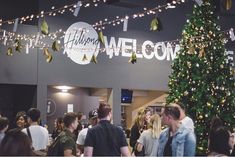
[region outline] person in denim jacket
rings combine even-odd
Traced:
[[[159,139],[159,143],[158,150],[157,152],[158,156],[178,156],[176,157],[183,156],[195,156],[196,140],[194,133],[189,129],[184,127],[184,126],[179,123],[180,113],[179,109],[175,106],[171,105],[166,105],[162,111],[161,115],[162,117],[162,122],[163,124],[168,126],[168,128],[164,129],[160,135]]]

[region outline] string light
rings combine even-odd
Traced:
[[[121,18],[118,16],[116,16],[116,20],[107,21],[109,20],[106,18],[102,21],[101,19],[100,21],[95,23],[96,26],[101,26],[97,28],[95,26],[95,28],[99,30],[105,29],[105,26],[103,25],[112,24],[114,27],[117,23],[117,25],[124,21],[124,19],[129,19],[130,17],[134,18],[137,17],[141,17],[145,16],[146,13],[150,13],[154,14],[157,13],[153,10],[159,10],[159,11],[163,8],[167,6],[168,5],[164,5],[156,7],[152,9],[150,9],[144,8],[144,12],[140,12],[129,16],[127,15],[123,17],[125,18]],[[36,18],[43,17],[46,15],[55,16],[57,11],[57,13],[61,13],[65,12],[65,9],[67,9],[71,7],[76,8],[76,5],[74,4],[70,4],[72,5],[66,5],[63,7],[57,9],[56,10],[54,6],[51,7],[52,11],[48,12],[40,11],[40,14],[35,15],[33,14],[30,16],[22,17],[20,23],[23,23],[23,21],[27,21],[27,19],[31,20],[36,17]],[[55,32],[49,33],[53,35],[48,36],[53,40],[58,37],[57,33],[59,33],[63,35],[66,33],[62,31],[57,31]],[[12,20],[9,20],[5,21],[0,21],[1,22],[0,24],[7,23],[11,24],[15,22]],[[181,0],[176,1],[180,4]],[[116,21],[116,23],[112,22],[115,21]],[[96,2],[95,0],[92,2]],[[43,35],[43,37],[47,37],[45,36]],[[88,4],[87,6],[89,6]],[[166,7],[165,9],[167,9]],[[41,39],[41,36],[40,37]]]
[[[13,45],[13,41],[14,43],[15,39],[18,39],[26,41],[30,41],[35,42],[36,38],[35,34],[34,36],[30,38],[31,37],[27,37],[27,35],[22,35],[11,33],[11,36],[9,36],[8,41],[11,43],[7,43],[6,46]],[[51,45],[49,44],[47,44],[40,40],[37,45],[32,46],[32,45],[30,46],[29,44],[29,48],[38,48],[43,49],[45,47],[51,47]],[[90,51],[94,51],[98,49],[90,48],[74,48],[79,51],[80,50],[85,51],[83,50]],[[104,52],[108,50],[109,52],[109,50],[113,50],[112,46],[107,48],[99,48],[99,52]],[[142,48],[142,45],[137,45],[136,50],[138,52],[140,52]],[[164,42],[160,42],[163,43],[170,43],[170,41],[162,41]],[[5,38],[6,37],[1,37],[0,40],[4,40]],[[26,47],[26,43],[25,45],[22,44],[23,47]],[[64,49],[63,45],[62,47],[61,45],[61,49]],[[213,41],[209,41],[212,42],[216,42],[215,40]],[[40,39],[42,39],[42,36],[40,36]],[[60,40],[58,40],[58,43],[60,43]],[[119,48],[121,49],[121,47],[116,47]],[[9,33],[8,31],[7,33]],[[176,41],[175,39],[174,41]],[[172,47],[174,47],[173,45]]]
[[[108,20],[106,17],[105,19],[95,23],[93,26],[103,26],[97,28],[98,30],[105,29],[105,28],[103,25],[111,24],[115,26],[117,24],[119,24],[124,21],[124,19],[143,17],[143,16],[152,14],[156,14],[157,11],[161,13],[162,9],[167,9],[167,5],[168,6],[170,5],[168,4],[165,5],[159,6],[152,9],[150,9],[144,8],[144,11],[142,12],[136,13],[132,15],[127,15],[123,17],[118,16],[117,15],[115,20],[108,21]],[[67,9],[71,7],[71,6],[74,8],[77,6],[73,4],[69,5],[65,5],[64,7],[56,9],[55,9],[54,5],[51,9],[54,11],[48,12],[41,11],[40,14],[36,15],[27,16],[24,18],[23,16],[21,19],[22,21],[26,21],[27,19],[31,20],[36,17],[39,18],[39,15],[43,16],[51,14],[54,16],[56,15],[56,12],[63,13],[65,12],[65,9]],[[10,36],[9,41],[10,39],[10,42],[14,35],[15,37],[15,38],[18,38],[26,40],[35,40],[36,36],[34,35],[19,35],[18,33],[17,37],[16,36],[15,33],[9,32],[7,32],[8,36]],[[64,36],[65,32],[60,29],[57,31],[49,34],[49,38],[52,40],[58,39],[62,39]],[[168,43],[172,44],[172,48],[173,46],[174,48],[179,41],[179,39],[175,39],[177,40],[167,41],[163,41],[160,43]],[[197,42],[192,43],[192,45],[194,44],[195,45],[199,43],[201,44],[210,43],[214,41],[212,40],[208,41],[200,42],[197,43]],[[172,4],[179,4],[185,1],[179,0],[177,1],[172,1]],[[12,23],[12,21],[11,20],[5,21],[0,20],[0,24],[5,23],[5,22]],[[229,34],[229,30],[233,29],[231,27],[231,29],[224,31],[218,33],[222,33],[227,32],[224,34]],[[204,36],[196,36],[192,38],[197,38],[199,37],[204,38]],[[46,37],[47,36],[41,35],[40,38],[41,39]],[[224,42],[228,42],[225,40],[229,38],[224,38]],[[0,32],[6,31],[4,30],[0,30]],[[87,5],[85,6],[89,6],[91,5]],[[46,46],[50,47],[49,45]],[[95,2],[97,1],[92,1]]]
[[[67,11],[73,12],[76,7],[76,3],[72,3],[74,4],[65,5],[62,7],[55,9],[55,6],[52,6],[50,11],[44,12],[46,11],[40,11],[39,13],[35,14],[28,15],[18,18],[20,19],[19,23],[21,23],[21,24],[28,21],[32,21],[33,19],[43,17],[47,15],[48,16],[56,16],[58,14],[63,14]],[[83,0],[82,3],[84,3],[79,6],[85,8],[93,6],[96,7],[98,6],[98,3],[105,3],[105,2],[98,0],[97,1]],[[15,20],[16,19],[4,20],[0,19],[0,26],[4,24],[10,24],[8,25],[14,24]]]
[[[168,4],[160,5],[151,9],[143,8],[143,11],[141,12],[136,13],[129,15],[128,14],[128,18],[132,19],[141,18],[147,15],[154,15],[158,12],[162,12],[163,9],[167,10],[169,8],[169,5],[173,5],[179,4],[178,5],[185,2],[184,0],[175,0],[170,3],[169,4],[168,6]],[[122,22],[123,22],[127,15],[126,16],[120,17],[121,16],[116,16],[116,18],[112,20],[107,21],[105,20],[100,20],[96,22],[92,25],[95,29],[99,30],[99,28],[105,25],[111,25],[116,26],[116,25],[121,23]]]
[[[114,27],[117,23],[117,25],[124,21],[124,19],[129,19],[130,17],[135,18],[141,17],[145,16],[146,13],[151,14],[155,14],[157,9],[160,13],[161,12],[163,8],[167,9],[167,5],[163,5],[161,6],[156,7],[152,9],[150,9],[144,8],[144,12],[140,12],[132,15],[130,16],[127,15],[123,18],[118,17],[120,16],[116,16],[116,20],[115,20],[108,21],[108,19],[106,18],[102,21],[101,19],[100,21],[95,23],[95,26],[99,26],[98,28],[96,27],[94,28],[100,30],[105,29],[105,26],[103,25],[112,24]],[[62,14],[68,9],[72,12],[76,6],[75,4],[70,4],[72,5],[66,5],[60,8],[55,9],[54,5],[50,8],[53,10],[47,12],[41,11],[40,12],[40,13],[35,15],[33,14],[29,16],[23,17],[20,18],[20,23],[26,22],[28,20],[32,21],[34,17],[35,18],[43,17],[46,15],[52,16],[56,16],[57,13],[61,13]],[[51,40],[55,40],[57,38],[63,38],[65,33],[66,32],[59,30],[61,31],[52,32],[49,36]],[[0,20],[0,25],[2,25],[4,23],[13,24],[15,19],[11,20],[4,21]],[[42,35],[40,37],[41,40],[43,36],[44,38],[47,36]],[[181,0],[178,0],[177,3],[180,4]],[[58,33],[62,35],[61,37],[58,37]],[[86,3],[85,7],[91,6],[87,4]],[[10,36],[12,36],[15,34],[11,34],[9,31]],[[96,1],[94,0],[93,2],[95,3]],[[36,36],[32,35],[30,35],[34,37]],[[31,37],[26,37],[29,38],[33,38]],[[82,5],[83,4],[79,5],[82,6]],[[115,21],[117,22],[115,23],[114,21]],[[100,0],[96,0],[98,1]],[[84,1],[83,2],[84,4]]]
[[[20,39],[26,41],[35,42],[37,37],[36,35],[29,35],[23,34],[23,35],[10,32],[9,32],[5,30],[0,29],[0,32],[5,32],[5,36],[0,37],[0,40],[5,40],[7,37],[7,41],[13,42],[16,39]],[[48,37],[52,40],[56,40],[61,41],[59,40],[64,38],[65,31],[64,33],[61,28],[59,30],[52,34],[48,34],[50,35]],[[171,45],[172,48],[176,47],[177,44],[179,44],[180,39],[175,39],[177,40],[165,41],[161,41],[156,43],[172,44]],[[40,43],[42,46],[43,47],[51,47],[51,45],[43,43],[43,41],[40,41],[46,37],[45,35],[40,35],[39,38],[40,40],[38,44],[40,45],[36,45],[33,47],[40,47],[41,49]],[[215,42],[218,40],[210,40],[208,41],[200,42],[202,44],[206,44]],[[217,33],[223,33],[227,35],[228,35],[228,32],[232,29],[227,29],[229,30],[222,31]],[[143,45],[137,45],[137,51],[141,50],[142,46]],[[228,42],[229,37],[226,37],[222,39],[225,41]],[[101,53],[102,52],[106,50],[108,48],[100,48]],[[196,43],[192,43],[192,45],[195,45],[199,43],[198,41],[198,43],[194,42]],[[181,46],[188,46],[186,45],[182,45],[181,43]],[[28,47],[30,48],[33,46],[31,45]],[[89,48],[88,48],[88,50],[94,50]],[[203,36],[197,36],[199,38]],[[64,48],[62,47],[61,47],[62,49]],[[155,42],[154,44],[156,44]],[[110,49],[112,49],[111,47]]]

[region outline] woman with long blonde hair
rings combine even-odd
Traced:
[[[155,114],[152,116],[151,116],[149,125],[149,129],[141,133],[140,137],[137,142],[138,142],[137,147],[137,151],[141,152],[143,149],[144,146],[144,155],[147,156],[157,156],[158,142],[159,136],[161,132],[161,119],[159,115]]]

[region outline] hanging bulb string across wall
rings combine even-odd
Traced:
[[[27,41],[27,40],[32,43],[33,42],[34,44],[36,41],[37,35],[22,35],[10,32],[0,29],[0,32],[4,33],[2,34],[4,35],[0,37],[2,41],[3,40],[12,41],[16,39],[18,39],[22,40]],[[53,34],[49,34],[49,36],[51,40],[56,40],[60,41],[60,39],[63,39],[64,32],[60,29],[60,30]],[[179,43],[180,39],[175,39],[177,40],[164,41],[160,41],[156,43],[165,43],[165,44],[169,43],[173,46],[171,47],[175,47],[175,45]],[[218,32],[218,34],[224,34],[224,36],[229,35],[231,32],[232,30],[233,34],[234,34],[233,30],[235,29],[231,28],[230,29]],[[192,42],[191,45],[197,44],[199,43],[203,44],[206,43],[213,42],[213,40],[208,40],[210,41],[198,42]],[[42,43],[44,42],[40,41],[42,39],[47,36],[43,35],[40,35],[38,40]],[[231,38],[227,37],[229,38],[222,38],[224,39],[224,43],[229,42],[227,41]],[[45,44],[42,44],[42,47],[50,47],[50,46],[44,43]],[[204,36],[197,36],[197,38],[201,38]],[[32,45],[29,47],[37,47],[37,45],[33,46]],[[58,33],[62,34],[60,35],[62,36],[57,36]]]
[[[36,41],[36,37],[32,38],[26,38],[15,35],[13,35],[7,40],[10,41],[6,44],[7,46],[14,45],[15,38],[16,39],[25,40],[23,41],[31,40],[32,43],[35,43]],[[181,44],[179,43],[180,39],[175,39],[177,40],[165,41],[160,41],[156,43],[172,44],[171,45],[172,48],[176,47],[177,44],[180,44],[180,46],[190,46],[188,45]],[[43,49],[45,47],[51,47],[51,45],[47,44],[39,39],[36,46],[35,44],[34,47],[31,43],[31,46],[28,48],[32,47],[33,48],[38,48]],[[207,44],[215,42],[217,40],[207,40],[209,41],[197,42],[193,42],[192,41],[191,46],[194,46],[198,44]],[[227,41],[232,41],[229,36],[225,37],[224,36],[221,40],[225,43],[229,42]],[[109,50],[114,48],[111,47],[105,48],[99,48],[100,53],[101,52],[105,52],[107,49]],[[87,48],[76,48],[79,50],[86,50],[93,51],[97,49]],[[220,33],[222,33],[228,36],[229,32],[232,28],[231,29],[219,32]],[[137,47],[137,52],[141,51],[142,47],[143,46],[138,44]],[[5,37],[1,35],[0,40],[4,41]],[[23,47],[27,46],[25,45],[27,44],[22,44]],[[64,47],[62,46],[59,48],[64,49]],[[118,48],[123,48],[121,47],[115,47]],[[202,36],[198,36],[199,38]],[[59,39],[58,41],[60,41]],[[156,44],[155,42],[154,44]],[[59,43],[60,45],[60,42]]]
[[[94,22],[96,23],[92,25],[95,29],[102,30],[100,29],[105,29],[104,25],[111,25],[115,26],[117,23],[117,25],[124,21],[124,19],[129,19],[129,17],[132,17],[133,19],[145,17],[143,16],[148,15],[156,14],[157,12],[161,12],[165,9],[168,9],[169,6],[183,3],[184,2],[186,1],[182,0],[173,0],[172,3],[168,3],[163,5],[159,5],[158,7],[150,8],[152,9],[143,8],[144,11],[138,12],[131,15],[127,15],[124,17],[116,16],[116,19],[112,20],[108,20],[106,17],[104,20],[99,20],[99,22]],[[63,14],[65,11],[69,9],[72,13],[76,7],[76,4],[69,4],[71,5],[66,5],[60,8],[54,9],[54,7],[51,7],[55,10],[47,11],[48,12],[41,11],[39,14],[35,15],[32,14],[32,15],[19,18],[20,19],[20,23],[22,23],[28,20],[32,20],[34,18],[43,18],[47,15],[48,16],[56,16],[56,12]],[[0,25],[4,23],[13,24],[14,24],[15,20],[16,19],[11,19],[13,20],[0,21]],[[56,34],[61,31],[58,31],[58,30],[54,32],[49,33],[52,34]],[[65,35],[65,31],[63,31]],[[63,29],[58,29],[61,30]]]
[[[6,45],[6,42],[10,40],[12,43],[14,39],[12,38],[24,40],[29,40],[30,43],[31,43],[34,41],[35,41],[34,43],[37,43],[37,41],[42,39],[48,37],[52,40],[59,40],[63,38],[65,34],[65,32],[60,29],[54,32],[50,33],[48,33],[48,36],[41,34],[37,33],[37,35],[31,34],[32,35],[21,34],[17,34],[14,32],[7,31],[2,29],[0,29],[0,33],[1,31],[3,33],[4,41],[4,45]],[[179,0],[175,1],[176,0],[172,1],[172,5],[171,3],[169,3],[165,5],[159,6],[152,9],[143,9],[146,11],[133,14],[133,18],[140,17],[142,17],[145,13],[149,15],[152,14],[156,14],[156,10],[157,11],[161,12],[163,7],[164,8],[167,9],[167,6],[174,5],[178,3],[180,4],[181,1],[184,2],[184,0]],[[64,7],[60,8],[54,10],[54,12],[59,11],[63,8],[69,8],[73,6],[75,9],[75,6],[71,5],[65,5]],[[47,12],[41,11],[40,15],[42,16],[40,17],[44,17],[44,15],[52,15],[49,13],[54,13],[52,12]],[[50,46],[44,43],[44,44],[41,45],[44,47],[50,47]],[[37,47],[37,45],[32,46],[32,44],[30,44],[29,48],[33,47]],[[107,24],[109,23],[104,23]],[[44,42],[39,42],[42,43]],[[34,17],[33,15],[32,17]],[[114,19],[113,21],[115,21]],[[137,15],[139,16],[136,16]],[[39,16],[38,17],[39,19]],[[112,21],[111,22],[112,24]]]
[[[32,20],[37,18],[38,20],[40,17],[49,16],[56,16],[58,14],[63,14],[67,11],[74,12],[74,10],[77,6],[77,3],[72,3],[74,4],[69,4],[65,5],[62,7],[56,8],[53,6],[52,5],[51,10],[47,11],[40,11],[39,13],[27,15],[22,17],[18,17],[20,23],[23,23],[28,21],[32,21]],[[97,7],[99,3],[106,3],[100,0],[92,0],[94,1],[88,0],[83,0],[79,7],[83,7],[85,8],[90,7],[92,6]],[[0,26],[4,24],[14,24],[16,17],[15,19],[5,20],[0,19]]]
[[[110,20],[109,21],[106,17],[104,20],[100,20],[94,24],[92,25],[95,29],[102,30],[100,29],[105,29],[104,25],[111,25],[115,26],[121,24],[126,19],[131,19],[141,18],[147,15],[156,15],[156,14],[165,10],[169,9],[169,6],[176,5],[178,5],[185,2],[185,0],[174,0],[170,3],[169,3],[152,8],[151,9],[143,8],[144,11],[141,11],[133,14],[122,16],[124,17],[116,16],[116,19]]]
[[[28,40],[30,41],[31,39],[31,42],[37,40],[37,35],[29,35],[23,34],[25,35],[18,34],[1,29],[0,28],[0,32],[1,32],[4,34],[2,38],[2,39],[6,40],[6,39],[11,41],[15,40],[12,38],[19,38],[26,41]],[[164,9],[163,8],[167,9],[167,6],[174,5],[181,2],[185,2],[181,0],[177,0],[179,1],[172,1],[172,4],[168,4],[156,7],[152,9],[143,9],[146,11],[136,13],[131,16],[133,19],[138,17],[142,17],[146,15],[156,14],[156,12],[160,12]],[[51,33],[49,33],[48,37],[52,40],[59,40],[63,38],[65,33],[62,29],[60,29],[55,32]],[[101,26],[100,23],[102,23],[102,26],[106,24],[112,24],[113,22],[122,21],[123,18],[121,18],[117,17],[119,18],[111,21],[104,20],[108,22],[105,23],[101,22],[97,23],[94,25],[92,26]],[[164,43],[171,43],[174,45],[180,41],[179,39],[175,39],[177,40],[167,41],[161,41]],[[46,44],[41,41],[40,42],[42,45],[42,47],[50,47],[50,45]],[[44,38],[48,36],[43,35],[39,34],[39,40],[40,40]],[[222,31],[219,33],[225,33],[223,32],[229,33],[229,30],[225,30],[227,31]],[[55,9],[56,12],[62,8],[57,8],[59,9]],[[48,12],[44,13],[42,14],[44,15],[50,13]],[[37,45],[33,46],[31,44],[31,47],[37,47]],[[63,8],[69,8],[67,7],[69,6],[65,7]],[[197,36],[196,36],[193,38],[197,38]],[[200,38],[203,36],[198,36]],[[7,36],[6,34],[8,34],[8,38]],[[125,18],[127,18],[126,16]],[[196,42],[195,44],[197,44]],[[129,16],[128,17],[129,19]]]

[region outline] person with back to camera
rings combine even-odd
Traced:
[[[89,129],[96,125],[98,122],[98,114],[97,109],[93,109],[95,110],[91,110],[89,113],[89,124],[91,124],[87,127],[89,128],[85,128],[80,131],[76,141],[78,150],[80,151],[79,154],[82,154],[84,151],[84,144],[85,140],[88,130]]]
[[[211,138],[210,141],[209,153],[208,156],[211,157],[230,156],[230,151],[232,148],[234,143],[232,142],[234,137],[231,134],[225,127],[220,127],[216,129],[213,134],[214,137]]]
[[[146,156],[157,156],[158,141],[160,133],[161,133],[161,120],[159,115],[155,114],[151,116],[149,125],[149,129],[142,132],[139,139],[138,138],[137,151],[141,152],[144,146],[145,149],[144,154]]]
[[[22,132],[20,128],[16,128],[16,129],[9,130],[9,131],[4,138],[0,146],[0,156],[33,156],[32,145],[32,143],[30,139],[26,134]]]
[[[143,148],[141,152],[136,151],[137,141],[139,139],[140,135],[143,131],[148,129],[148,124],[150,120],[151,112],[152,110],[148,107],[144,108],[140,108],[135,119],[134,124],[131,128],[130,137],[130,145],[132,148],[132,154],[134,151],[135,156],[143,156],[144,148]]]
[[[211,150],[211,146],[210,141],[214,138],[216,138],[216,136],[214,135],[217,129],[221,127],[224,127],[223,122],[218,116],[213,116],[210,124],[210,127],[208,139],[208,149]]]
[[[40,112],[39,110],[35,108],[31,108],[27,113],[28,119],[27,119],[30,126],[27,128],[25,128],[21,131],[28,135],[32,141],[32,145],[34,150],[36,151],[41,150],[46,150],[46,149],[49,144],[49,137],[48,130],[43,127],[39,125],[40,116]]]
[[[177,157],[184,156],[195,156],[196,143],[196,139],[194,133],[179,122],[180,114],[179,108],[173,105],[166,105],[163,109],[161,114],[162,122],[163,124],[169,126],[165,129],[164,129],[160,135],[159,140],[159,144],[157,154],[159,157],[166,156],[179,156]]]
[[[110,105],[103,103],[102,102],[99,106],[98,111],[98,117],[100,121],[97,125],[88,130],[84,146],[84,156],[88,157],[95,156],[130,156],[129,150],[128,147],[124,133],[120,128],[110,123],[112,116],[111,108]]]

